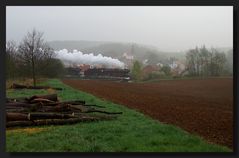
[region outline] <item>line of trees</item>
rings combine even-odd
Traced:
[[[228,71],[226,68],[226,61],[227,63],[226,55],[224,52],[220,52],[216,49],[212,48],[211,51],[204,46],[200,48],[197,47],[194,49],[189,50],[186,55],[186,69],[188,70],[188,74],[191,76],[213,76],[228,75],[229,72]]]
[[[28,32],[18,46],[15,41],[7,41],[6,46],[6,75],[7,79],[11,79],[31,77],[33,80],[33,86],[36,86],[36,78],[39,77],[58,77],[63,74],[64,70],[64,66],[60,60],[58,59],[54,59],[55,55],[54,51],[43,38],[43,33],[35,30],[34,28],[31,32]]]

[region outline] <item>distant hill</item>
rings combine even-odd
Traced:
[[[69,51],[76,49],[83,52],[84,53],[94,53],[95,55],[102,54],[102,55],[110,57],[119,59],[120,61],[124,61],[123,56],[124,52],[135,57],[133,58],[142,62],[147,59],[148,59],[148,64],[155,64],[159,62],[163,64],[167,64],[170,60],[169,59],[173,57],[181,61],[185,61],[185,55],[188,50],[186,50],[183,52],[167,52],[161,51],[156,48],[152,46],[145,45],[139,44],[133,43],[135,44],[129,43],[117,42],[95,41],[50,41],[49,43],[52,48],[56,50],[66,49]],[[228,67],[232,67],[232,53],[232,48],[228,47],[217,47],[216,49],[223,52],[227,53]],[[227,52],[231,52],[229,55]]]
[[[167,59],[171,57],[182,58],[184,57],[184,53],[180,52],[182,53],[172,52],[173,53],[163,52],[158,50],[154,47],[145,45],[128,43],[112,42],[87,41],[50,41],[49,43],[52,48],[56,50],[66,49],[70,51],[74,49],[76,49],[83,52],[84,53],[93,53],[96,55],[100,53],[105,56],[109,56],[114,58],[121,59],[123,54],[127,53],[134,56],[134,59],[138,60],[142,62],[143,60],[148,59],[150,64],[154,64],[158,62],[160,62],[164,63]]]
[[[94,47],[100,45],[104,43],[105,42],[91,41],[50,41],[48,42],[53,49],[57,50],[66,49],[70,51],[74,50],[72,49],[82,50],[86,48]]]
[[[217,47],[216,49],[219,51],[226,53],[229,53],[227,52],[232,51],[232,47]]]

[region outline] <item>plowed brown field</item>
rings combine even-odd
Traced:
[[[157,83],[120,83],[111,81],[91,80],[71,80],[69,79],[63,80],[64,83],[73,87],[111,101],[117,103],[136,109],[147,115],[164,123],[172,124],[178,126],[191,133],[199,135],[210,142],[228,146],[228,147],[232,148],[233,144],[233,80],[229,78],[205,79],[161,81]]]

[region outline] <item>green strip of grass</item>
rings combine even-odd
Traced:
[[[163,124],[144,115],[134,110],[132,110],[122,105],[115,104],[109,101],[100,99],[92,95],[72,88],[64,84],[58,80],[50,80],[44,84],[57,87],[63,87],[64,91],[58,91],[59,97],[63,100],[71,100],[78,99],[85,100],[87,104],[95,104],[105,106],[108,111],[121,111],[124,113],[115,120],[86,123],[81,123],[70,125],[33,127],[37,129],[27,128],[24,128],[29,130],[10,130],[6,132],[6,145],[7,152],[231,152],[231,150],[225,147],[208,143],[197,136],[192,135],[175,126]],[[7,90],[7,97],[13,97],[28,96],[36,94],[46,94],[49,92],[45,90]],[[36,130],[43,128],[47,130]],[[34,130],[39,132],[29,132]]]

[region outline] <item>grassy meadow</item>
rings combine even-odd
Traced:
[[[87,104],[93,104],[105,106],[107,111],[119,112],[122,111],[123,115],[118,115],[118,118],[113,120],[107,121],[92,122],[86,123],[84,122],[70,125],[44,126],[21,128],[7,129],[6,134],[6,151],[9,152],[232,152],[229,148],[209,143],[197,136],[190,134],[179,128],[172,125],[164,124],[152,119],[137,111],[126,107],[122,105],[115,104],[109,101],[98,98],[92,95],[72,88],[64,84],[59,80],[53,79],[40,83],[43,85],[49,85],[55,87],[61,87],[65,89],[63,91],[45,90],[16,90],[8,89],[6,93],[8,97],[15,97],[30,96],[36,94],[42,94],[57,93],[61,101],[62,100],[74,100],[76,99],[85,100]]]

